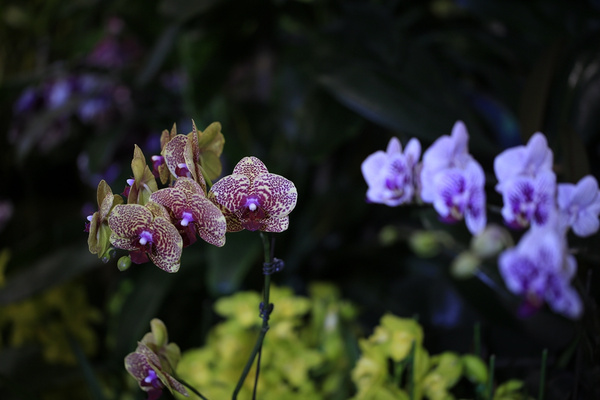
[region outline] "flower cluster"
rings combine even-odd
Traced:
[[[398,138],[391,138],[386,153],[379,151],[368,157],[362,164],[362,173],[368,185],[367,199],[372,202],[395,206],[420,200],[433,205],[443,221],[456,222],[464,218],[468,228],[474,234],[480,233],[486,225],[485,194],[485,177],[482,167],[468,152],[468,133],[464,124],[460,120],[455,124],[450,136],[446,135],[439,138],[423,153],[423,161],[419,163],[421,148],[419,141],[413,137],[409,142],[403,154]]]
[[[105,181],[100,182],[97,193],[98,211],[89,217],[87,226],[89,250],[105,261],[109,259],[115,248],[129,251],[129,255],[119,261],[120,268],[126,268],[131,262],[139,264],[150,260],[158,267],[168,272],[178,272],[182,249],[194,243],[198,237],[211,244],[220,247],[224,245],[226,232],[235,232],[245,229],[253,231],[280,232],[288,228],[289,214],[295,206],[298,194],[293,183],[282,176],[270,173],[262,161],[255,157],[244,157],[235,167],[232,175],[221,178],[211,187],[211,181],[221,174],[220,156],[224,145],[224,139],[219,123],[213,123],[202,133],[193,123],[193,130],[188,134],[177,134],[175,125],[170,132],[165,129],[161,137],[161,154],[152,157],[152,170],[147,164],[141,149],[136,145],[131,165],[133,177],[128,180],[123,196],[114,194]],[[159,188],[159,183],[167,187]]]
[[[494,170],[497,181],[495,189],[502,197],[501,215],[507,227],[515,230],[530,229],[515,247],[505,249],[510,241],[492,239],[498,244],[496,253],[504,249],[498,259],[499,270],[509,290],[524,299],[522,309],[526,314],[546,304],[554,311],[570,318],[578,318],[582,312],[581,298],[570,284],[577,270],[576,259],[568,253],[567,232],[571,229],[575,235],[584,237],[592,235],[599,230],[600,193],[596,179],[588,175],[575,184],[558,183],[553,167],[553,154],[544,135],[537,131],[526,144],[504,150],[494,159]],[[462,258],[454,263],[457,270],[466,271],[479,262],[483,242],[488,241],[482,236],[495,236],[499,229],[493,226],[487,229],[485,175],[481,166],[468,152],[468,133],[464,124],[459,120],[454,126],[450,136],[439,137],[423,154],[419,162],[420,145],[416,138],[411,139],[404,153],[397,138],[391,139],[386,152],[379,151],[366,158],[362,165],[363,175],[369,187],[367,193],[368,201],[394,206],[421,201],[432,204],[442,221],[453,222],[464,219],[470,232],[475,235],[472,247],[476,247],[477,252],[465,252]]]

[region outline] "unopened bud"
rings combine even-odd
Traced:
[[[445,232],[441,231],[416,231],[410,235],[409,244],[413,252],[418,256],[427,258],[437,256],[443,247],[449,246],[453,239]]]
[[[120,271],[124,271],[126,270],[130,267],[132,262],[130,257],[128,254],[127,256],[123,256],[118,260],[117,265],[117,266]]]
[[[151,329],[156,344],[158,348],[160,348],[166,345],[168,341],[168,336],[167,329],[164,323],[158,318],[155,318],[150,321]]]
[[[486,227],[482,233],[472,238],[470,247],[474,254],[482,258],[488,258],[497,256],[504,249],[513,245],[513,241],[509,232],[504,228],[497,225],[491,224]]]
[[[470,251],[463,251],[454,259],[451,265],[451,273],[455,278],[460,279],[465,279],[473,276],[478,269],[480,265],[481,261],[479,257]]]

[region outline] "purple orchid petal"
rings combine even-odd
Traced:
[[[571,288],[569,283],[576,269],[576,263],[574,258],[566,253],[566,241],[563,235],[553,227],[545,227],[543,228],[532,228],[521,239],[516,247],[504,251],[500,256],[498,262],[500,272],[508,289],[515,294],[524,296],[527,302],[540,306],[545,301],[554,311],[571,318],[577,318],[581,310],[580,300],[576,292]]]
[[[600,212],[600,193],[598,189],[598,183],[594,177],[588,175],[580,180],[576,185],[567,183],[558,185],[557,194],[557,201],[560,214],[560,221],[562,229],[567,229],[571,227],[576,235],[583,237],[589,236],[598,231],[600,224],[598,219]]]

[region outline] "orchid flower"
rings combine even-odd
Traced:
[[[125,361],[125,368],[138,382],[140,388],[148,393],[148,399],[158,399],[162,393],[162,389],[166,387],[172,394],[174,390],[187,397],[189,394],[183,385],[171,376],[175,370],[181,358],[181,351],[177,344],[168,342],[168,334],[166,326],[161,320],[155,318],[150,321],[151,328],[151,332],[146,333],[143,338],[138,344],[136,351],[126,356]]]
[[[496,191],[502,194],[503,200],[502,214],[506,223],[510,226],[517,228],[526,228],[530,225],[539,226],[544,226],[554,217],[556,206],[555,200],[556,192],[556,176],[552,170],[553,158],[552,152],[548,147],[546,139],[543,134],[538,132],[533,135],[526,145],[508,149],[499,154],[494,161],[494,169],[498,182],[496,186]]]
[[[421,154],[421,146],[419,141],[414,138],[409,141],[404,152],[402,152],[402,147],[398,139],[394,137],[389,141],[386,152],[378,151],[367,157],[361,166],[362,173],[368,186],[367,199],[372,202],[385,204],[389,206],[396,206],[410,202],[412,200],[414,192],[414,183],[413,178],[414,168]]]
[[[193,130],[187,135],[179,134],[173,135],[173,129],[171,132],[170,139],[163,147],[162,154],[165,163],[168,169],[174,177],[188,177],[193,179],[200,183],[201,179],[205,174],[209,180],[216,179],[221,173],[221,163],[219,157],[221,155],[224,144],[224,137],[221,131],[221,125],[217,122],[213,123],[206,128],[204,132],[198,130],[192,120]]]
[[[291,181],[277,174],[269,173],[263,162],[255,157],[245,157],[235,166],[231,175],[223,177],[212,186],[207,197],[220,208],[227,220],[227,232],[236,232],[245,229],[252,231],[281,232],[287,229],[289,225],[289,219],[288,215],[295,207],[297,200],[297,189]]]
[[[181,177],[175,182],[174,186],[157,191],[150,196],[150,201],[160,204],[170,211],[171,221],[182,234],[185,246],[195,242],[195,233],[208,243],[221,247],[225,244],[225,235],[227,226],[225,218],[220,210],[207,198],[202,186],[192,179]]]
[[[500,272],[508,288],[512,293],[523,296],[525,302],[524,307],[530,309],[538,309],[546,302],[553,311],[571,318],[578,318],[582,312],[582,303],[577,293],[570,285],[570,281],[575,273],[577,267],[575,258],[566,252],[566,243],[564,237],[558,230],[551,227],[534,228],[529,230],[521,239],[516,247],[503,251],[498,260]]]
[[[108,224],[108,217],[114,205],[123,204],[123,198],[118,195],[114,195],[109,185],[102,179],[97,187],[97,198],[98,210],[94,214],[87,217],[89,226],[88,224],[85,229],[89,232],[88,241],[89,251],[93,254],[98,254],[98,257],[108,261],[109,258],[108,253],[111,248],[109,238],[111,233]]]
[[[457,121],[453,127],[451,135],[446,135],[439,138],[424,152],[420,176],[421,192],[421,199],[427,203],[431,202],[443,221],[454,222],[464,218],[470,233],[479,234],[485,227],[487,220],[485,208],[486,198],[484,189],[485,183],[485,176],[482,167],[468,152],[468,132],[463,122]]]
[[[160,398],[163,389],[166,388],[171,392],[175,391],[187,397],[190,396],[184,386],[167,372],[172,368],[163,365],[159,356],[145,344],[140,342],[135,352],[128,354],[125,359],[125,368],[136,380],[142,390],[148,392],[148,399],[156,399]]]
[[[134,177],[126,182],[129,184],[127,196],[128,204],[138,204],[145,205],[152,193],[158,190],[156,179],[147,165],[143,152],[137,145],[135,145],[134,154],[131,165]]]
[[[180,266],[180,260],[183,244],[182,239],[176,227],[171,224],[168,213],[161,204],[149,203],[149,207],[136,204],[116,205],[107,221],[112,232],[110,241],[114,247],[131,251],[133,256],[139,254],[148,256],[156,266],[168,272],[177,272]],[[139,263],[142,259],[132,257],[132,261]],[[155,210],[154,214],[151,209]]]
[[[567,230],[570,226],[575,234],[582,237],[586,237],[591,235],[598,231],[599,227],[599,222],[598,217],[600,213],[600,194],[597,181],[594,177],[588,175],[581,179],[576,185],[567,183],[558,184],[557,192],[557,199],[559,211],[559,218],[562,228]]]

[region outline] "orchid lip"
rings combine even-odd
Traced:
[[[142,246],[144,246],[148,243],[152,243],[152,233],[149,232],[144,230],[140,235],[140,239],[139,242]]]
[[[127,179],[127,181],[126,181],[129,186],[133,186],[135,182],[135,179]]]
[[[88,215],[86,219],[90,222],[93,220],[93,215]]]
[[[187,212],[183,212],[181,221],[181,225],[184,226],[188,226],[190,222],[193,222],[194,220],[193,216],[191,213]]]

